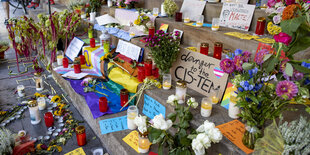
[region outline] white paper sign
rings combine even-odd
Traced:
[[[135,45],[131,43],[121,40],[119,40],[116,51],[117,52],[130,58],[133,60],[139,61],[137,60],[139,60],[139,56],[141,51],[141,47]]]
[[[84,44],[84,42],[80,39],[76,37],[74,37],[74,38],[70,43],[65,53],[66,57],[67,56],[72,62],[76,56],[77,57],[81,49]]]
[[[250,26],[254,11],[255,7],[255,5],[242,4],[230,3],[224,3],[222,9],[220,16],[220,26],[222,26],[240,30],[247,31],[248,31]]]
[[[96,18],[97,23],[100,25],[104,25],[108,24],[117,23],[119,24],[119,21],[108,14],[107,14],[97,17]]]
[[[71,72],[66,72],[68,73],[61,75],[64,77],[72,79],[80,79],[88,75],[88,73],[79,73],[77,74],[73,71],[69,71]]]
[[[183,15],[183,19],[184,17],[188,17],[193,21],[195,21],[199,15],[202,15],[204,9],[206,4],[206,1],[190,0],[184,0],[184,1],[181,8],[180,13],[181,11]]]

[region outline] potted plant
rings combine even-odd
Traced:
[[[0,59],[4,59],[5,54],[5,50],[6,52],[9,48],[9,46],[8,42],[4,41],[0,41]]]

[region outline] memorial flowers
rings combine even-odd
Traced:
[[[152,51],[150,52],[155,63],[160,70],[161,74],[161,75],[165,73],[169,73],[170,69],[177,58],[180,50],[180,43],[181,37],[180,39],[180,34],[177,30],[175,33],[166,33],[162,30],[158,30],[153,37],[148,38],[144,38],[146,42],[146,46]]]
[[[142,116],[141,115],[137,116],[134,120],[134,123],[137,125],[138,129],[138,131],[142,134],[147,132],[147,118],[146,116]]]
[[[120,7],[125,7],[127,9],[131,9],[135,8],[135,4],[136,4],[140,1],[138,0],[118,0],[117,6],[118,5]]]
[[[173,16],[178,9],[178,7],[174,1],[172,0],[165,0],[163,4],[164,4],[164,9],[168,16],[171,17]]]
[[[149,16],[146,15],[148,14],[140,13],[139,14],[139,15],[135,21],[134,22],[135,25],[142,26],[144,27],[144,31],[146,34],[149,30],[148,26],[147,25],[147,24],[150,20]]]

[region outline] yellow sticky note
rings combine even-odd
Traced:
[[[198,52],[197,48],[195,47],[186,47],[188,48],[184,48],[186,49],[194,52]]]
[[[81,147],[79,148],[78,148],[72,151],[65,154],[66,155],[86,155],[82,147]]]
[[[275,42],[275,40],[270,38],[260,38],[258,39],[254,39],[256,40],[263,43],[267,43],[271,44]]]
[[[131,147],[138,153],[139,153],[138,148],[138,144],[139,138],[138,133],[135,129],[134,131],[130,132],[127,136],[123,138],[124,143],[125,142]]]

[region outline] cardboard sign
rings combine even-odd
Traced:
[[[135,131],[130,132],[127,136],[123,138],[124,143],[125,142],[131,147],[138,153],[140,153],[138,150],[138,139],[139,141],[138,131],[134,130]]]
[[[152,119],[157,115],[161,114],[165,117],[166,110],[165,106],[164,106],[157,101],[151,97],[145,94],[144,95],[144,102],[143,111],[141,112],[147,116]]]
[[[128,129],[127,124],[127,116],[121,116],[123,117],[119,117],[108,119],[103,120],[99,121],[100,128],[101,132],[101,134],[105,134],[113,132],[120,131]]]
[[[178,57],[171,70],[173,80],[177,81],[180,80],[184,80],[187,82],[187,86],[192,89],[205,96],[207,96],[214,91],[219,89],[218,97],[221,99],[225,90],[228,78],[228,74],[224,73],[220,68],[219,64],[221,64],[219,60],[199,53],[183,50],[181,50]]]
[[[220,26],[222,26],[240,30],[247,31],[248,31],[250,26],[254,11],[255,7],[255,5],[240,4],[232,3],[224,3],[222,9],[220,16]]]
[[[238,147],[247,154],[249,154],[253,152],[254,151],[250,149],[245,146],[242,141],[242,138],[245,131],[245,125],[241,122],[238,120],[234,120],[227,123],[217,126],[215,127],[219,128],[219,129],[223,135]]]
[[[117,47],[116,52],[118,52],[132,59],[133,60],[139,61],[140,51],[141,53],[141,47],[135,45],[131,43],[121,40],[119,40]]]
[[[66,56],[72,61],[74,61],[74,58],[77,57],[84,44],[84,42],[80,39],[76,37],[74,37],[74,38],[70,43],[65,53]]]
[[[184,0],[184,1],[181,8],[180,12],[184,13],[183,14],[183,19],[184,17],[188,17],[191,19],[189,20],[195,21],[199,15],[202,15],[204,9],[206,4],[206,1]]]

